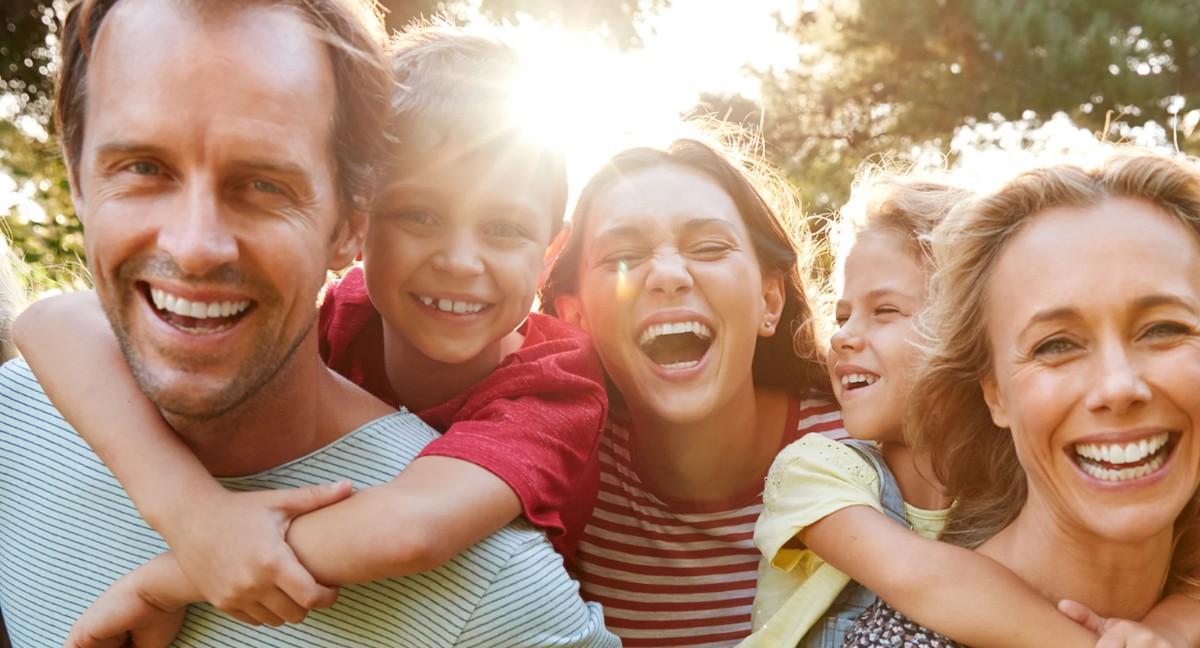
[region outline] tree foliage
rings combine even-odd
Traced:
[[[1200,28],[1200,11],[1189,0],[1144,0],[1134,3],[1115,0],[929,0],[902,3],[887,0],[833,3],[801,15],[794,24],[784,26],[804,45],[800,59],[788,67],[763,74],[764,129],[775,157],[816,208],[829,209],[845,198],[852,175],[861,161],[881,152],[902,152],[927,141],[943,147],[958,127],[986,120],[1020,120],[1036,123],[1061,111],[1082,126],[1118,139],[1123,127],[1152,120],[1169,129],[1179,127],[1179,147],[1194,154],[1200,147],[1200,44],[1194,36]]]

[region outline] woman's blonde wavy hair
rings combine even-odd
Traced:
[[[1026,475],[1018,461],[1011,434],[993,424],[979,381],[993,370],[985,316],[985,287],[1005,244],[1036,214],[1052,207],[1089,207],[1117,197],[1149,201],[1200,235],[1200,168],[1194,160],[1124,149],[1093,170],[1065,164],[1024,172],[995,192],[970,200],[955,209],[931,236],[934,267],[932,289],[922,321],[924,361],[914,384],[906,426],[920,447],[928,449],[938,479],[957,502],[941,538],[965,547],[975,547],[1013,522],[1027,497]],[[1182,581],[1197,586],[1194,576],[1200,568],[1200,540],[1197,527],[1200,502],[1195,496],[1176,521],[1176,549],[1170,574],[1172,585]]]

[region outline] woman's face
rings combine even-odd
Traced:
[[[667,422],[688,423],[700,420],[738,395],[753,395],[751,367],[757,337],[773,334],[783,303],[783,283],[780,277],[764,278],[752,246],[750,235],[730,196],[704,175],[681,167],[664,165],[643,170],[620,179],[598,198],[589,213],[583,234],[578,293],[555,302],[559,312],[590,331],[608,373],[634,414],[641,411]]]
[[[984,391],[996,425],[1011,429],[1019,459],[1029,479],[1028,507],[1046,508],[1059,523],[1090,537],[1122,542],[1140,541],[1168,531],[1200,481],[1200,333],[1200,242],[1194,232],[1146,201],[1111,199],[1087,208],[1060,207],[1039,212],[1003,249],[986,288],[986,321],[992,352],[993,374],[984,379]]]

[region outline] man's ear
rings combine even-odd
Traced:
[[[580,302],[576,295],[562,295],[554,298],[554,303],[555,311],[559,318],[589,333],[591,332],[583,315]]]
[[[759,323],[759,335],[764,338],[774,335],[779,326],[785,299],[785,277],[779,273],[771,273],[763,277],[763,294],[764,306],[763,321]]]
[[[366,234],[369,216],[365,210],[353,209],[338,225],[331,243],[329,267],[333,270],[341,270],[350,264],[360,253]]]
[[[1003,399],[998,390],[993,374],[990,372],[980,378],[980,383],[984,398],[990,412],[993,422],[997,427],[1004,428],[1010,428],[1009,420]]]

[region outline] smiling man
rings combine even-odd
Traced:
[[[356,252],[366,223],[359,206],[391,88],[371,7],[346,0],[269,0],[235,3],[195,0],[84,0],[67,15],[56,109],[97,296],[118,342],[140,388],[207,469],[233,491],[313,485],[344,477],[366,486],[388,482],[437,434],[407,411],[399,413],[332,373],[319,360],[314,323],[317,297],[328,270],[346,266]],[[173,574],[165,543],[141,517],[110,471],[65,421],[22,360],[0,369],[0,596],[15,646],[61,646],[76,620],[101,593],[127,590],[140,574]],[[247,626],[202,604],[177,613],[181,644],[207,646],[394,645],[617,645],[603,628],[599,607],[583,603],[548,541],[530,525],[509,525],[439,568],[408,577],[346,587],[332,609],[315,611],[302,623],[276,628]],[[337,562],[336,548],[295,547],[302,556]],[[112,620],[108,629],[139,631]],[[198,599],[177,594],[180,605]],[[183,582],[174,591],[196,590]]]

